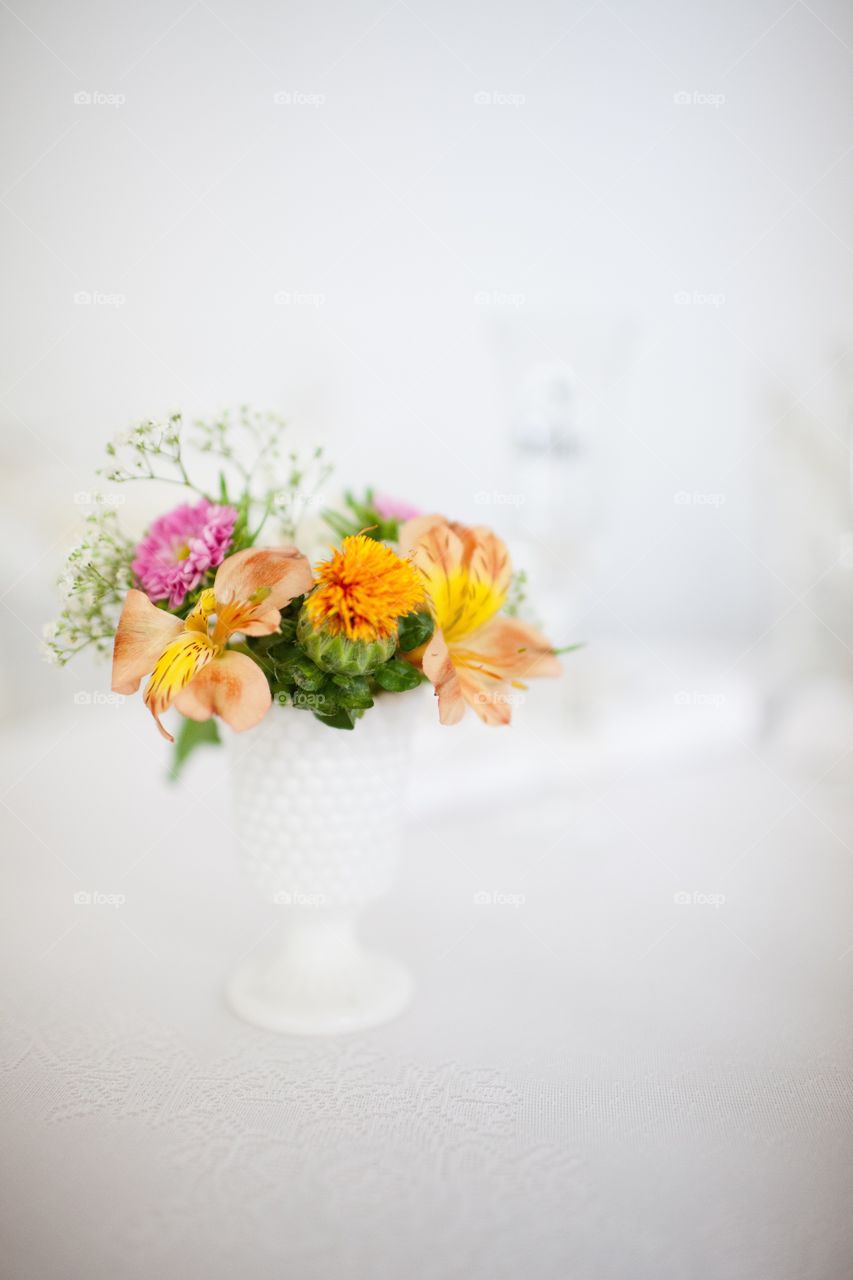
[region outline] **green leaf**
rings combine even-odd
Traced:
[[[332,715],[323,715],[316,711],[314,713],[315,717],[322,723],[334,728],[349,730],[353,729],[359,713],[354,710],[342,709]]]
[[[282,618],[279,631],[279,638],[286,642],[290,642],[295,639],[297,623],[297,618],[295,614],[292,616]]]
[[[363,499],[359,500],[350,492],[345,493],[344,501],[349,513],[325,509],[322,517],[336,535],[341,538],[361,533],[374,540],[381,542],[393,542],[398,540],[400,519],[383,517],[375,508],[373,489],[368,489]]]
[[[196,721],[182,717],[174,745],[169,777],[171,781],[177,781],[190,755],[200,746],[221,744],[221,740],[215,719],[211,718],[206,721]]]
[[[331,700],[337,703],[339,707],[350,709],[370,709],[374,704],[368,679],[363,676],[350,677],[337,675],[333,677],[330,683],[333,687],[324,686],[324,692],[331,694]]]
[[[408,652],[421,646],[432,636],[434,628],[434,622],[430,614],[426,612],[414,612],[400,618],[398,622],[398,629],[399,647],[402,652]]]
[[[335,534],[340,538],[347,536],[352,532],[352,522],[345,516],[330,509],[325,509],[322,514],[323,518]]]
[[[287,662],[287,672],[299,687],[307,692],[316,692],[321,689],[326,679],[326,674],[304,654],[300,654]]]
[[[421,675],[413,666],[402,660],[393,658],[386,663],[377,668],[372,674],[372,678],[386,691],[395,692],[403,691],[415,688],[421,683]]]
[[[305,656],[302,648],[293,641],[275,636],[276,643],[267,649],[267,653],[272,662],[283,670],[287,670],[296,662]]]

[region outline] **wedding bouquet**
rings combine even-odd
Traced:
[[[163,423],[145,422],[108,447],[104,478],[117,485],[144,480],[181,487],[181,503],[155,518],[138,544],[120,529],[116,499],[97,502],[79,545],[70,552],[63,578],[64,608],[45,635],[48,657],[62,665],[86,646],[112,655],[112,689],[120,695],[134,694],[147,676],[142,697],[163,737],[174,740],[162,719],[171,707],[181,714],[177,751],[181,760],[201,741],[217,741],[216,716],[237,733],[254,728],[275,704],[312,715],[331,728],[352,730],[380,696],[407,692],[426,680],[434,687],[441,724],[456,724],[469,706],[488,725],[510,721],[512,695],[528,678],[560,674],[557,650],[517,613],[522,592],[503,541],[487,527],[466,527],[439,515],[423,514],[369,491],[361,501],[348,494],[339,509],[322,516],[335,541],[327,557],[314,564],[294,544],[298,526],[330,470],[317,450],[306,466],[283,448],[283,424],[278,418],[245,410],[189,425],[178,414]]]

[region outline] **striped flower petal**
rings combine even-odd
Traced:
[[[462,688],[441,630],[437,629],[424,648],[421,660],[422,670],[433,685],[438,699],[440,723],[447,725],[457,723],[462,719],[465,709]]]
[[[197,631],[186,631],[170,642],[162,652],[154,667],[144,694],[144,700],[152,714],[162,735],[170,741],[174,740],[161,723],[160,716],[174,701],[180,693],[216,655],[216,648],[207,636]]]
[[[445,725],[460,721],[467,704],[485,723],[497,725],[510,723],[512,690],[527,677],[560,675],[561,666],[550,644],[538,631],[521,621],[498,613],[505,601],[511,577],[511,564],[505,544],[491,531],[481,526],[467,527],[434,515],[412,518],[400,528],[400,543],[422,575],[437,628],[429,644],[406,657],[420,667],[434,686],[438,697],[440,721]]]
[[[407,521],[400,529],[401,548],[410,553],[412,562],[421,574],[430,599],[433,615],[449,644],[485,624],[503,606],[511,575],[511,563],[505,543],[489,530],[481,527],[470,528],[449,522],[438,516],[423,516]]]

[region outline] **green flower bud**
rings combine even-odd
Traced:
[[[395,653],[397,642],[396,631],[387,637],[368,641],[348,639],[344,633],[332,634],[325,626],[315,627],[304,605],[299,614],[296,635],[297,641],[307,655],[321,670],[336,674],[351,676],[367,675],[388,660]]]

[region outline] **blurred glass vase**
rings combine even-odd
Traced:
[[[379,696],[372,711],[357,722],[353,731],[329,729],[306,710],[274,706],[253,733],[228,735],[241,862],[260,890],[282,907],[282,935],[270,949],[248,956],[228,983],[226,996],[232,1010],[245,1021],[268,1030],[303,1035],[334,1035],[379,1025],[397,1016],[411,1001],[412,981],[409,972],[394,959],[365,949],[357,936],[356,919],[360,908],[389,891],[395,873],[412,730],[411,708],[405,699]]]

